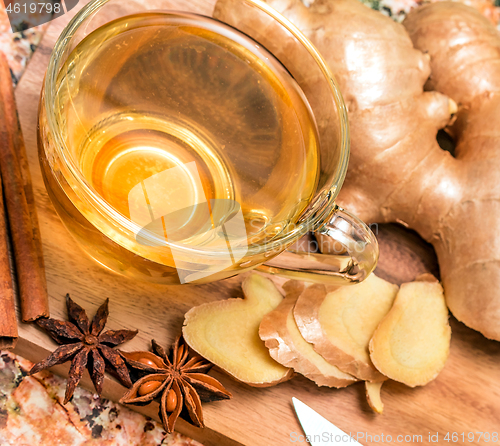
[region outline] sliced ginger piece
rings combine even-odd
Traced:
[[[451,332],[448,320],[448,310],[446,306],[442,285],[434,278],[433,282],[429,282],[429,276],[425,275],[418,281],[407,283],[402,285],[391,310],[377,328],[370,342],[370,356],[374,364],[380,372],[392,379],[403,383],[411,387],[424,385],[433,380],[443,368],[449,355]]]
[[[293,309],[297,300],[304,289],[304,283],[297,281],[289,281],[282,286],[287,295],[277,308],[266,315],[260,324],[259,335],[269,349],[270,355],[283,366],[293,368],[297,372],[307,377],[318,385],[338,388],[347,386],[357,381],[355,377],[343,372],[328,362],[314,350],[313,346],[303,338],[298,328],[293,315]]]
[[[294,309],[294,315],[300,331],[305,340],[314,345],[314,349],[330,363],[337,366],[341,370],[363,380],[372,381],[382,381],[386,378],[375,368],[370,359],[368,344],[379,323],[389,311],[397,293],[398,287],[372,274],[360,284],[341,287],[329,292],[325,286],[316,284],[306,288],[299,298]]]
[[[189,346],[199,354],[239,381],[258,387],[265,387],[274,385],[291,378],[293,374],[292,370],[283,366],[272,359],[264,343],[259,337],[259,326],[263,317],[278,306],[282,302],[283,297],[272,281],[257,274],[251,274],[242,284],[244,299],[232,299],[207,303],[191,309],[185,316],[183,331],[184,338]]]
[[[367,401],[370,407],[375,413],[382,414],[384,406],[381,397],[381,388],[384,382],[385,381],[373,382],[365,381],[365,390]]]

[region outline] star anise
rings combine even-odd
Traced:
[[[197,354],[191,355],[188,347],[183,338],[179,336],[173,345],[170,355],[154,340],[152,340],[152,348],[155,354],[148,352],[142,352],[122,353],[129,365],[139,373],[142,377],[136,381],[131,389],[119,401],[126,404],[147,404],[156,398],[160,398],[160,416],[166,431],[172,433],[178,418],[184,409],[194,425],[198,427],[204,427],[202,407],[201,402],[214,401],[231,398],[231,393],[227,391],[221,383],[214,378],[206,374],[213,365]]]
[[[121,355],[112,348],[132,339],[139,331],[121,330],[110,330],[103,332],[109,314],[108,307],[109,298],[105,301],[97,311],[91,323],[88,318],[84,309],[74,302],[67,293],[66,302],[69,321],[63,321],[50,318],[37,320],[38,325],[46,330],[55,341],[62,345],[44,360],[34,365],[29,372],[29,376],[50,367],[72,360],[68,378],[64,401],[65,405],[72,397],[75,389],[82,377],[85,368],[87,367],[97,393],[101,394],[106,366],[112,367],[124,385],[128,387],[132,386],[128,369]]]

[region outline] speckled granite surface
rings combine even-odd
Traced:
[[[177,434],[165,435],[161,425],[119,405],[103,399],[81,388],[77,388],[73,400],[66,405],[62,405],[65,385],[65,380],[47,372],[43,372],[33,377],[28,377],[26,373],[32,365],[29,361],[6,352],[0,352],[0,445],[30,446],[61,445],[67,446],[88,445],[108,445],[147,446],[152,445],[175,446],[201,446],[199,443]],[[12,32],[2,0],[0,0],[0,50],[6,54],[12,71],[14,84],[19,80],[30,58],[48,25],[43,25],[18,33]],[[361,0],[361,1],[398,21],[402,21],[410,10],[424,3],[422,0]],[[500,0],[463,0],[463,2],[477,8],[500,29]]]
[[[4,5],[0,0],[0,51],[3,51],[7,57],[16,84],[24,71],[29,60],[36,47],[40,41],[48,24],[41,25],[22,32],[13,33],[9,21]]]

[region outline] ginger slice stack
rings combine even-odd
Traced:
[[[364,380],[366,396],[370,406],[376,413],[382,413],[384,407],[380,395],[383,382],[389,378],[412,387],[426,384],[435,378],[444,366],[449,353],[451,330],[442,286],[432,275],[425,275],[415,281],[398,287],[372,274],[361,284],[332,288],[319,284],[307,284],[291,280],[283,285],[284,297],[272,281],[254,272],[242,284],[245,299],[233,299],[205,304],[190,310],[186,315],[183,331],[184,337],[191,348],[237,380],[256,387],[271,386],[291,378],[294,371],[304,375],[318,385],[339,388]]]
[[[314,345],[314,349],[330,363],[337,366],[343,371],[363,380],[374,381],[382,381],[386,379],[375,367],[371,362],[368,345],[373,334],[379,323],[389,311],[396,296],[398,287],[372,274],[364,282],[355,285],[340,287],[329,292],[325,285],[318,284],[308,287],[299,298],[294,310],[294,315],[301,333],[305,340]]]
[[[295,372],[302,374],[320,386],[334,387],[338,388],[347,386],[357,381],[355,377],[342,371],[336,366],[331,364],[315,351],[312,345],[303,338],[298,328],[293,315],[293,310],[297,300],[304,290],[304,283],[296,281],[289,281],[283,287],[287,295],[277,308],[266,315],[260,324],[259,335],[269,349],[270,355],[278,362],[287,367],[293,368]]]

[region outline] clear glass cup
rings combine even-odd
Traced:
[[[346,173],[349,154],[349,133],[347,115],[343,100],[334,78],[321,55],[302,33],[289,21],[260,0],[198,0],[189,2],[162,0],[94,0],[86,5],[70,22],[57,41],[50,60],[40,100],[38,144],[43,177],[50,197],[62,221],[81,247],[92,257],[107,268],[132,278],[167,284],[208,282],[229,277],[254,268],[269,273],[305,280],[343,284],[361,282],[375,268],[378,257],[378,245],[373,233],[361,220],[334,204]],[[238,220],[248,227],[249,220],[259,218],[243,211],[233,199],[211,200],[204,213],[190,206],[189,211],[197,215],[197,231],[187,244],[185,235],[176,237],[172,235],[178,228],[170,228],[163,239],[152,215],[150,225],[144,224],[143,215],[136,218],[116,208],[96,188],[87,177],[77,155],[79,148],[71,145],[68,135],[84,122],[75,111],[77,98],[71,95],[78,93],[86,68],[79,58],[68,59],[78,44],[95,30],[111,21],[134,14],[153,11],[173,11],[212,17],[251,38],[257,48],[269,51],[289,73],[305,95],[317,127],[317,181],[315,188],[306,203],[287,203],[288,196],[279,190],[279,177],[274,179],[277,197],[295,210],[284,217],[259,219],[260,229],[253,234],[233,228]],[[308,232],[315,232],[343,245],[339,255],[302,252],[289,248]],[[228,165],[228,178],[236,183],[245,170],[259,172],[268,168],[249,150],[246,163]],[[101,122],[82,132],[82,144],[95,138]],[[276,161],[272,168],[283,176],[288,174],[284,161]],[[268,157],[281,160],[286,157],[275,155],[284,147],[270,147]],[[100,111],[89,102],[87,112],[91,117]],[[134,124],[134,111],[124,110],[125,118]],[[68,95],[61,94],[61,87],[70,86]],[[190,173],[189,169],[182,166],[182,176]],[[164,232],[166,218],[161,217]],[[182,131],[175,137],[182,139]]]

